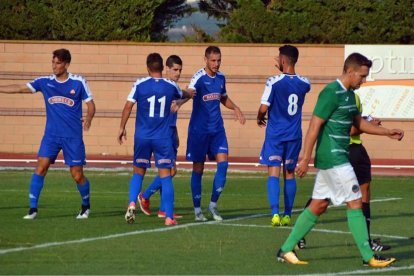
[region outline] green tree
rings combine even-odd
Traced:
[[[344,0],[340,1],[334,0],[273,0],[266,5],[260,0],[237,0],[237,7],[233,9],[228,20],[228,24],[221,29],[220,36],[223,41],[230,42],[257,42],[288,43],[336,43],[340,44],[355,43],[368,44],[403,43],[407,44],[414,43],[414,1],[406,0]]]
[[[0,39],[24,39],[96,41],[126,40],[131,41],[165,41],[167,28],[175,20],[190,10],[190,6],[185,4],[185,0],[174,1],[168,0],[119,0],[115,1],[99,0],[20,0],[1,0],[0,5]]]

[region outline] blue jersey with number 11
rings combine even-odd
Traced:
[[[182,97],[182,92],[175,82],[164,78],[158,78],[146,77],[135,82],[129,95],[127,100],[137,104],[137,112],[135,130],[135,138],[150,139],[171,138],[171,130],[170,125],[171,121],[170,116],[170,110],[172,101]]]
[[[268,106],[268,123],[266,129],[266,137],[278,140],[279,141],[290,141],[302,138],[301,122],[302,114],[302,108],[306,95],[310,90],[310,83],[308,79],[297,75],[281,74],[280,75],[271,77],[267,80],[264,92],[260,103]]]

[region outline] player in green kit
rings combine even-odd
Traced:
[[[347,216],[348,226],[362,257],[364,265],[375,267],[385,267],[395,262],[396,258],[386,258],[375,255],[369,244],[367,227],[362,210],[361,194],[356,175],[349,161],[349,150],[350,130],[353,125],[364,133],[386,136],[393,139],[401,140],[405,133],[399,129],[389,129],[377,126],[361,119],[361,115],[357,108],[353,91],[366,81],[372,62],[364,56],[358,53],[352,53],[345,61],[342,75],[335,81],[327,85],[319,95],[309,126],[305,139],[303,155],[296,169],[297,176],[302,177],[306,175],[311,157],[313,148],[316,142],[315,167],[319,169],[316,176],[311,203],[299,216],[289,236],[277,253],[278,260],[292,264],[307,264],[307,262],[301,261],[293,250],[300,239],[310,232],[315,225],[319,216],[325,212],[331,201],[335,206],[345,202],[347,206]]]

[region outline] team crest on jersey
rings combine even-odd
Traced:
[[[203,101],[209,101],[216,100],[220,100],[221,96],[221,94],[219,93],[211,93],[203,96]]]
[[[74,89],[73,89],[70,91],[70,95],[75,95],[75,93],[76,93]]]
[[[60,96],[53,96],[55,97],[50,97],[48,100],[49,104],[64,104],[71,107],[74,106],[75,101],[71,99],[66,97]]]

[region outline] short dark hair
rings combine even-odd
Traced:
[[[295,46],[289,45],[284,45],[279,48],[279,52],[280,54],[285,56],[288,57],[288,58],[293,65],[296,64],[297,61],[299,56],[299,52],[297,48]]]
[[[167,58],[166,62],[166,66],[170,68],[173,67],[174,64],[177,64],[182,66],[183,64],[182,60],[181,59],[178,55],[171,55]]]
[[[216,46],[208,46],[205,51],[205,57],[207,57],[211,54],[213,53],[217,54],[221,54],[220,48]]]
[[[366,66],[369,68],[373,67],[372,66],[372,61],[363,55],[359,53],[351,53],[346,59],[344,63],[343,72],[346,72],[350,67],[354,68],[358,68],[362,66]]]
[[[163,60],[160,54],[158,53],[152,53],[147,56],[147,60],[146,63],[149,70],[149,71],[154,72],[162,72],[164,67],[163,64]]]
[[[58,58],[58,60],[62,62],[69,63],[71,62],[71,55],[69,50],[62,48],[63,49],[58,49],[54,51],[53,52],[53,58]]]

